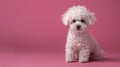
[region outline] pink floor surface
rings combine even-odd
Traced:
[[[120,29],[120,0],[0,0],[0,67],[120,67]],[[68,27],[65,27],[62,23],[61,19],[62,15],[69,7],[73,6],[74,5],[80,5],[85,6],[91,11],[95,13],[97,19],[96,24],[90,27],[89,30],[98,42],[101,47],[105,52],[105,56],[103,60],[99,61],[95,61],[87,63],[81,63],[77,62],[71,63],[66,63],[64,60],[64,53],[65,47],[64,49],[67,34],[68,30]]]
[[[114,54],[109,54],[109,53],[105,55],[104,59],[100,61],[95,61],[87,63],[81,63],[77,62],[71,63],[66,63],[64,60],[64,54],[62,53],[0,53],[0,67],[120,67],[120,55]]]

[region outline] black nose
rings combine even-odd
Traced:
[[[76,29],[80,29],[81,26],[79,25],[75,26],[78,28]]]

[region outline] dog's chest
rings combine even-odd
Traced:
[[[72,48],[74,50],[80,49],[87,46],[87,40],[83,35],[79,34],[73,34],[69,37],[68,38],[69,43],[68,41],[69,45],[68,46]]]

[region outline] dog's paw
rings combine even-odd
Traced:
[[[68,63],[72,63],[74,61],[65,61]]]
[[[90,60],[87,58],[79,58],[79,62],[84,63],[88,62]]]
[[[74,59],[70,60],[71,59],[67,60],[64,60],[68,63],[77,62],[79,60],[75,59],[73,60]]]

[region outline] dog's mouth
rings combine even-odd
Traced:
[[[81,28],[77,28],[77,30],[81,30]]]
[[[85,31],[81,28],[78,29],[77,27],[76,31],[81,32]]]
[[[80,30],[80,28],[77,28],[77,30]]]

